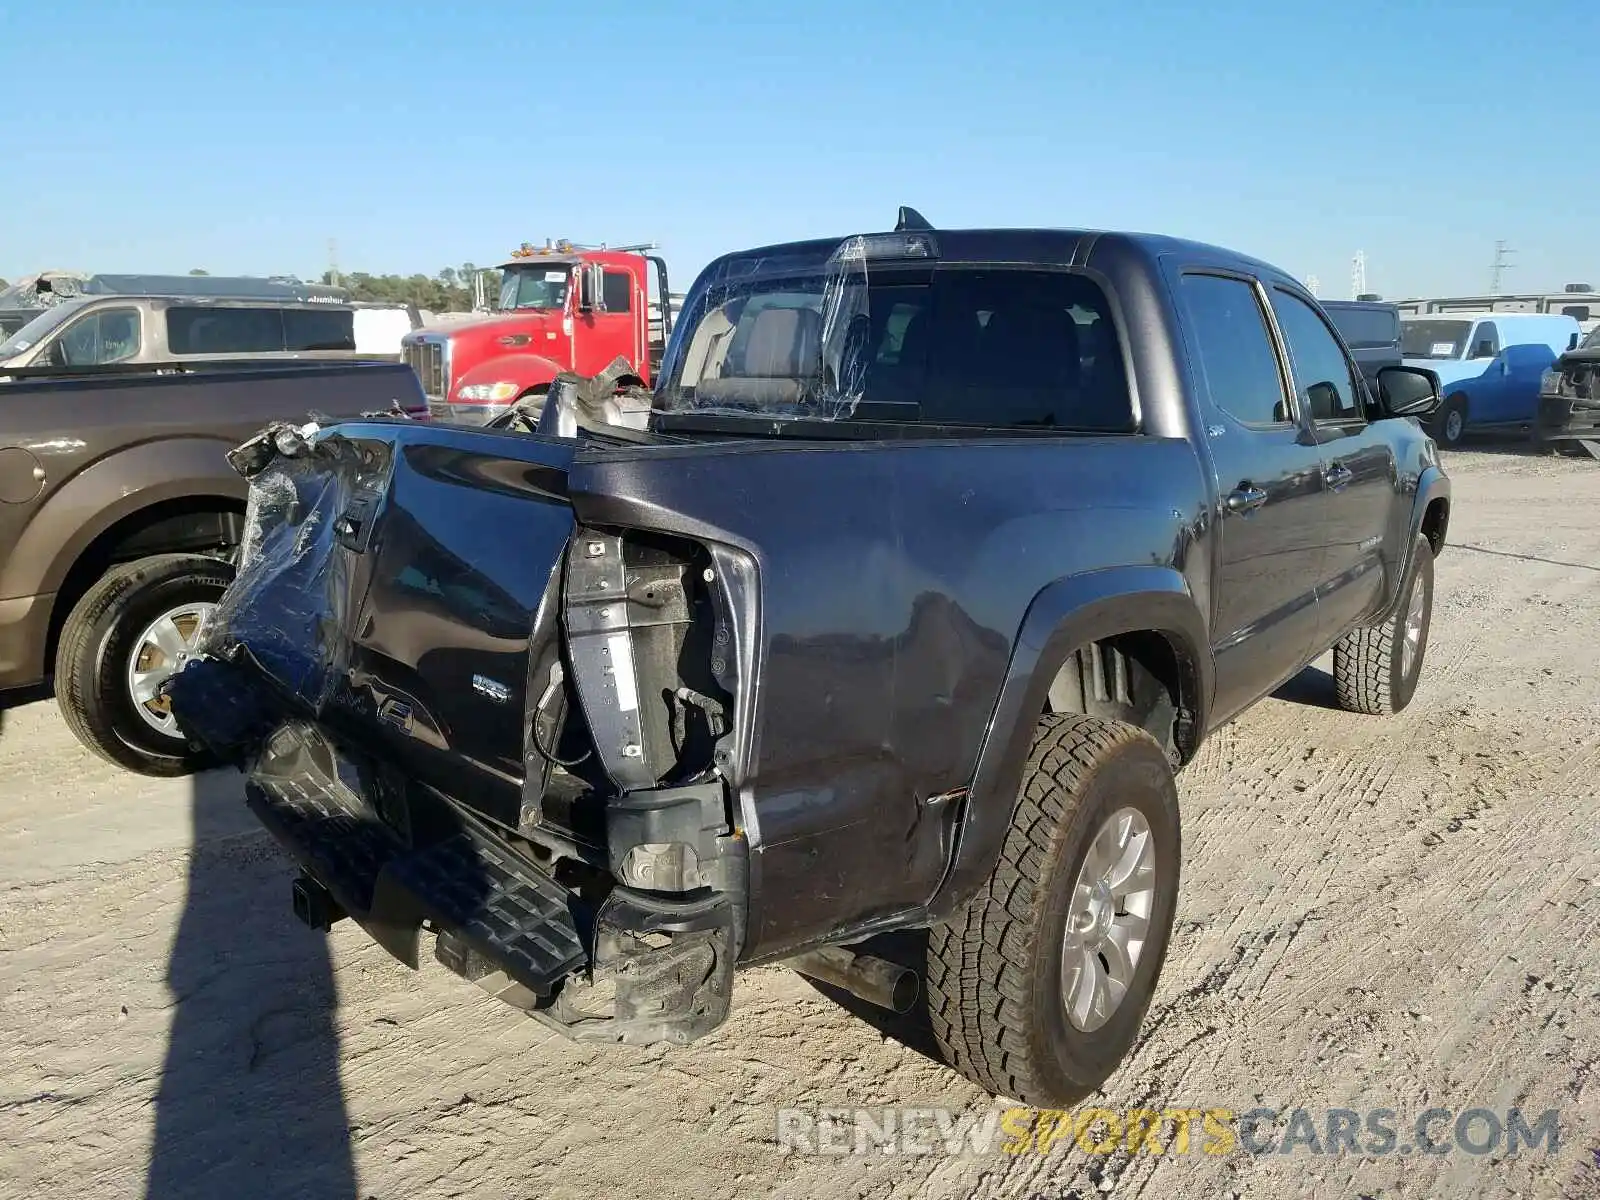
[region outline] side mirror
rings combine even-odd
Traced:
[[[590,263],[580,268],[579,282],[580,286],[580,312],[604,312],[603,267],[597,263]]]
[[[1474,359],[1491,359],[1496,357],[1496,353],[1491,342],[1486,340],[1478,342],[1471,356]]]
[[[1400,366],[1385,366],[1377,372],[1378,406],[1382,417],[1426,417],[1438,407],[1440,400],[1437,378],[1432,372],[1419,368]]]

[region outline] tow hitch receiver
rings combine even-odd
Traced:
[[[294,915],[311,929],[323,932],[329,931],[335,923],[346,917],[346,913],[329,891],[309,875],[302,873],[294,881],[292,887],[292,902]]]

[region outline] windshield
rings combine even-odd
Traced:
[[[997,269],[904,256],[868,256],[853,238],[824,260],[824,251],[773,259],[729,259],[696,284],[674,333],[655,407],[666,414],[705,414],[1108,432],[1131,431],[1135,425],[1122,352],[1108,300],[1092,279],[1061,269]]]
[[[1457,359],[1463,357],[1472,322],[1464,320],[1406,320],[1402,322],[1402,357],[1415,359]]]
[[[502,275],[499,309],[553,309],[560,310],[565,308],[571,270],[566,267],[541,266],[507,267]]]
[[[1581,348],[1586,350],[1593,349],[1600,349],[1600,325],[1591,330],[1583,340],[1581,344]]]
[[[87,299],[61,303],[43,311],[19,329],[9,338],[0,345],[0,360],[12,358],[38,345],[87,304]]]

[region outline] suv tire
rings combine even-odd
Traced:
[[[55,668],[55,688],[59,706],[71,731],[84,745],[108,761],[140,774],[161,777],[181,776],[215,765],[186,742],[174,725],[168,732],[158,727],[161,718],[150,708],[142,715],[132,689],[132,670],[147,644],[145,634],[167,616],[174,616],[173,627],[191,639],[195,614],[216,603],[233,577],[233,568],[223,561],[199,555],[173,554],[150,557],[112,569],[85,594],[67,617],[59,639]],[[165,653],[155,649],[151,661],[156,673],[173,663]]]
[[[1167,951],[1175,912],[1181,857],[1177,793],[1170,761],[1152,737],[1132,725],[1084,716],[1048,714],[1041,718],[1020,786],[1017,807],[997,867],[965,911],[931,930],[926,978],[932,1028],[947,1062],[989,1092],[1037,1106],[1065,1108],[1097,1089],[1133,1047]],[[1130,827],[1144,831],[1130,839],[1114,866],[1138,865],[1129,880],[1128,914],[1103,904],[1104,854],[1106,831]],[[1120,995],[1089,1029],[1068,1010],[1069,999],[1081,999],[1090,957],[1098,962],[1103,980],[1121,974]],[[1122,929],[1120,944],[1132,944],[1125,919],[1143,908],[1143,943],[1114,969],[1094,936],[1105,929]],[[1069,926],[1083,896],[1100,901],[1093,928],[1079,924],[1068,949]]]
[[[1372,715],[1390,715],[1405,709],[1414,695],[1422,667],[1431,620],[1434,570],[1432,545],[1424,535],[1414,537],[1413,550],[1396,609],[1381,625],[1352,630],[1334,646],[1333,672],[1338,706],[1348,711]]]

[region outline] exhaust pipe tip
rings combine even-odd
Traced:
[[[903,1015],[911,1011],[920,996],[920,976],[910,969],[900,968],[890,994],[890,1010],[899,1015]]]
[[[783,964],[808,978],[835,986],[866,1002],[900,1015],[910,1012],[920,996],[920,978],[917,972],[902,965],[870,954],[855,953],[841,946],[824,946],[786,960]]]

